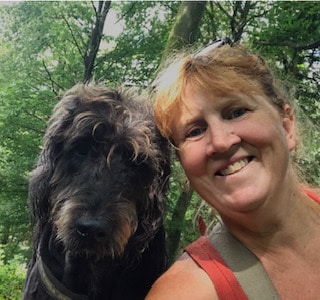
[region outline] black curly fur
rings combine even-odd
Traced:
[[[37,268],[37,253],[41,255],[42,259],[56,278],[71,292],[87,295],[91,299],[143,299],[151,284],[166,268],[163,221],[169,173],[169,147],[155,127],[152,110],[146,100],[139,99],[132,93],[100,86],[77,85],[66,93],[62,100],[56,105],[44,138],[44,145],[36,167],[32,174],[29,190],[29,199],[30,209],[34,218],[34,254],[29,266],[23,299],[51,299],[39,281],[39,274]]]

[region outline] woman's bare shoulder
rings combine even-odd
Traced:
[[[205,300],[211,300],[218,299],[213,283],[209,277],[190,257],[186,252],[155,282],[145,300],[159,300],[182,299],[186,300],[190,299]]]

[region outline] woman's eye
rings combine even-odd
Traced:
[[[236,108],[238,109],[234,109],[229,112],[227,116],[227,119],[234,119],[238,118],[242,116],[246,113],[247,113],[248,109],[244,108]]]
[[[197,137],[198,136],[202,134],[205,130],[205,128],[198,127],[198,128],[193,129],[189,132],[188,133],[186,137],[189,138]]]

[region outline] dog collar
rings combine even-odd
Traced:
[[[75,293],[74,293],[70,291],[54,276],[50,270],[43,261],[40,254],[38,252],[38,270],[40,275],[41,281],[43,284],[48,294],[55,299],[60,300],[71,300],[75,299],[80,300],[89,300],[88,296]]]

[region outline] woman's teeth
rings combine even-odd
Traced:
[[[242,168],[248,164],[248,159],[245,159],[238,161],[231,165],[230,165],[225,169],[220,171],[220,173],[224,176],[230,175],[237,172],[242,169]]]

